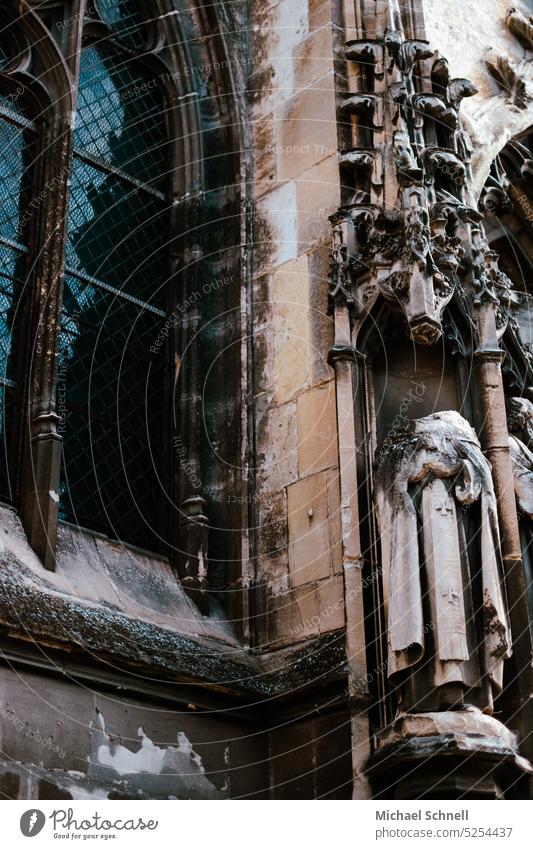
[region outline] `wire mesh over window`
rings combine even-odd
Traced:
[[[151,549],[162,549],[160,521],[162,494],[167,487],[162,477],[165,410],[165,346],[160,344],[168,299],[168,204],[166,193],[168,162],[164,109],[159,90],[131,61],[124,61],[122,54],[90,47],[82,55],[67,245],[67,269],[64,286],[58,389],[64,457],[60,499],[62,518]]]
[[[67,255],[68,268],[115,287],[121,295],[131,295],[159,308],[164,306],[166,276],[167,202],[115,175],[88,165],[79,158],[74,161],[72,180]]]
[[[149,352],[160,332],[164,317],[140,304],[128,301],[118,295],[69,275],[65,282],[58,393],[65,401],[60,429],[64,439],[64,472],[61,490],[61,505],[65,517],[119,538],[158,548],[157,533],[163,482],[159,480],[162,458],[162,410],[164,370],[161,357]]]
[[[11,60],[11,57],[9,53],[6,49],[4,45],[0,45],[0,70],[4,70],[9,64]]]
[[[19,325],[27,255],[28,251],[26,234],[32,217],[37,209],[29,203],[30,175],[33,153],[34,134],[30,123],[25,117],[15,98],[0,97],[0,498],[10,500],[12,496],[10,458],[11,426],[13,422],[14,395],[16,371],[15,365],[17,330]]]
[[[118,170],[154,189],[165,191],[168,177],[168,146],[163,97],[159,78],[145,76],[136,64],[106,46],[88,48],[82,53],[75,138],[75,145],[78,151]]]
[[[144,46],[146,39],[145,17],[141,10],[142,0],[97,0],[95,4],[101,18],[109,27],[115,36],[126,46],[134,50],[139,50]]]

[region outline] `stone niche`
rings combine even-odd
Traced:
[[[378,444],[393,430],[398,428],[407,419],[417,418],[444,410],[459,409],[460,405],[457,379],[451,358],[442,345],[423,349],[418,346],[407,338],[397,338],[383,349],[373,361],[374,404],[377,427]]]

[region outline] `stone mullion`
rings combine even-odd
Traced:
[[[201,299],[201,283],[199,269],[201,255],[185,245],[185,258],[186,268],[182,278],[185,285],[182,294],[185,304],[190,304],[182,318],[180,333],[180,369],[182,373],[180,381],[179,400],[180,404],[179,421],[180,436],[186,453],[179,461],[180,527],[178,569],[183,586],[198,604],[207,590],[207,561],[208,521],[205,511],[206,502],[203,495],[199,434],[202,426],[202,397],[201,393],[199,332],[201,316],[196,302]],[[199,198],[192,198],[185,201],[184,226],[187,243],[200,238],[199,231],[201,224]]]
[[[25,429],[25,440],[22,503],[22,517],[30,544],[47,570],[54,570],[59,500],[58,492],[60,479],[61,453],[61,437],[57,430],[60,420],[57,409],[56,395],[57,379],[57,353],[61,304],[61,279],[63,268],[63,254],[67,223],[68,195],[68,176],[72,153],[71,113],[59,109],[50,122],[45,124],[41,148],[45,153],[37,158],[40,169],[35,185],[37,191],[44,192],[46,199],[38,213],[31,237],[36,255],[32,271],[33,286],[30,322],[31,333],[25,407],[28,420]]]
[[[173,326],[170,356],[175,363],[172,380],[172,409],[176,435],[173,456],[173,472],[178,519],[172,534],[175,540],[175,566],[184,589],[201,607],[205,601],[208,584],[208,519],[205,513],[204,483],[201,459],[202,389],[199,336],[201,313],[199,306],[203,297],[201,276],[203,207],[203,155],[198,108],[195,102],[190,100],[192,80],[183,70],[194,65],[185,36],[176,20],[168,16],[167,1],[160,4],[166,15],[164,25],[172,67],[176,72],[173,76],[172,109],[175,116],[172,152],[173,164],[173,213],[171,219],[171,277],[179,282],[173,293],[174,305],[170,320]]]

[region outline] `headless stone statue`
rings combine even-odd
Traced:
[[[501,692],[504,660],[510,656],[511,639],[504,601],[496,504],[490,468],[472,428],[456,411],[437,413],[412,422],[408,429],[387,442],[387,449],[377,455],[374,493],[381,543],[383,583],[388,643],[388,675],[402,711],[420,712],[458,709],[468,704],[492,714],[494,698]]]

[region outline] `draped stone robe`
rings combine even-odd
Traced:
[[[503,661],[511,655],[511,641],[504,594],[496,505],[490,467],[472,427],[455,411],[437,413],[412,422],[408,430],[388,439],[386,450],[377,453],[374,495],[380,536],[383,583],[388,646],[388,675],[403,711],[434,711],[471,704],[491,714],[495,697],[502,689]]]
[[[508,402],[509,417],[508,424],[510,432],[509,443],[514,479],[515,496],[519,513],[519,525],[525,582],[528,602],[530,628],[533,639],[533,450],[533,404],[526,398],[511,398]]]

